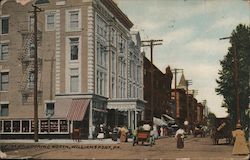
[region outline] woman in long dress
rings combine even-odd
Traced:
[[[177,140],[177,148],[180,149],[184,148],[184,135],[185,131],[181,128],[183,127],[179,128],[176,132],[175,137]]]
[[[232,154],[241,155],[245,155],[249,154],[249,151],[246,140],[245,139],[245,134],[243,130],[241,130],[241,125],[239,124],[236,125],[236,131],[235,129],[232,133],[234,138],[235,137],[236,138],[235,141],[233,149]]]
[[[100,126],[99,132],[97,138],[100,140],[104,139],[104,129],[102,123]]]

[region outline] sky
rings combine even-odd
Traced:
[[[208,108],[212,112],[218,117],[225,117],[227,114],[226,109],[221,107],[223,101],[223,97],[218,95],[214,90],[217,86],[216,79],[218,79],[218,71],[221,69],[220,62],[227,53],[227,49],[231,46],[228,40],[219,40],[219,38],[230,36],[232,32],[238,24],[250,24],[250,0],[163,0],[115,0],[118,6],[128,17],[134,24],[133,30],[138,30],[142,40],[159,39],[163,39],[163,45],[155,46],[154,49],[154,64],[165,74],[165,69],[169,64],[172,69],[175,68],[184,69],[185,78],[192,81],[192,85],[188,86],[190,90],[197,90],[199,94],[194,97],[200,102],[206,99]],[[150,52],[149,48],[144,48],[147,57],[150,57]],[[177,74],[177,82],[179,81],[181,74]]]

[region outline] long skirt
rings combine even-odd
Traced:
[[[177,148],[181,149],[184,148],[184,142],[183,138],[180,137],[183,135],[179,134],[177,136]]]

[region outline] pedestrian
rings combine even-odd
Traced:
[[[128,131],[126,127],[127,126],[123,126],[120,130],[121,135],[120,136],[120,142],[126,142],[127,140],[127,135]]]
[[[164,134],[163,133],[163,126],[161,126],[160,129],[160,135],[162,138]]]
[[[100,140],[103,140],[104,136],[104,129],[102,124],[100,124],[100,126],[97,138]]]
[[[235,140],[235,141],[233,149],[232,154],[237,155],[245,155],[249,154],[249,150],[245,139],[245,134],[243,130],[241,129],[241,125],[239,122],[236,126],[236,131],[235,129],[232,133],[233,137],[237,138]]]
[[[184,148],[184,136],[185,132],[182,126],[176,131],[175,137],[177,140],[177,148],[180,149]]]

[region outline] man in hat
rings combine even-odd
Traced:
[[[233,137],[237,138],[235,140],[235,141],[233,149],[232,154],[237,155],[245,155],[249,154],[249,150],[245,139],[245,135],[244,131],[241,130],[241,126],[239,122],[236,126],[236,131],[235,129],[232,133]]]

